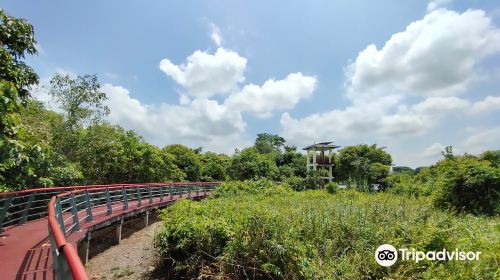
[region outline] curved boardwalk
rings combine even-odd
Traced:
[[[30,221],[21,225],[7,227],[0,235],[0,279],[54,279],[52,255],[48,232],[48,222],[46,217],[36,220]],[[79,241],[83,240],[88,232],[104,227],[128,217],[132,217],[153,209],[166,206],[182,197],[193,199],[200,199],[206,196],[208,192],[195,192],[188,195],[181,193],[164,197],[152,197],[128,201],[127,209],[125,211],[124,201],[117,201],[92,208],[93,221],[86,221],[85,211],[76,212],[80,221],[80,230],[69,231],[66,235],[67,242],[71,244],[76,248]],[[63,212],[64,220],[73,220],[71,213]],[[112,213],[109,213],[109,208],[112,208]]]

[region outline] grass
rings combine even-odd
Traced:
[[[435,208],[429,199],[405,197],[387,193],[368,194],[350,190],[341,190],[332,195],[324,191],[293,192],[281,186],[264,194],[234,194],[199,202],[184,200],[163,211],[162,218],[165,222],[162,229],[155,238],[156,245],[163,256],[170,260],[172,275],[179,277],[211,277],[245,279],[413,279],[494,279],[500,276],[499,264],[500,258],[500,219],[465,215],[455,215]],[[478,262],[443,261],[427,261],[419,262],[399,261],[390,268],[381,267],[374,261],[375,248],[384,243],[393,244],[396,248],[405,247],[424,251],[441,250],[482,251],[481,258]]]
[[[134,270],[131,267],[127,266],[125,267],[113,267],[112,269],[114,278],[117,279],[134,274]]]

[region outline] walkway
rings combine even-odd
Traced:
[[[66,234],[66,242],[77,248],[78,242],[85,238],[88,232],[108,226],[113,223],[119,222],[128,217],[132,217],[156,208],[165,207],[169,204],[181,198],[200,199],[207,195],[207,188],[200,189],[200,185],[185,187],[166,185],[157,185],[136,187],[119,187],[91,189],[85,191],[71,192],[71,196],[65,195],[58,195],[58,204],[61,209],[57,210],[62,214],[59,220],[63,224],[62,228]],[[53,270],[53,260],[48,229],[48,218],[44,217],[24,224],[6,227],[0,235],[0,279],[54,279]],[[79,194],[86,194],[87,200],[77,199]],[[113,191],[119,192],[126,196],[113,195]],[[72,205],[64,211],[65,203]],[[107,200],[101,194],[107,193]],[[67,197],[71,197],[67,202],[63,199]],[[142,198],[141,193],[146,195]],[[169,192],[164,193],[167,188]],[[52,248],[56,248],[52,243]]]

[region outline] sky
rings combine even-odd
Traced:
[[[26,62],[39,74],[41,83],[45,85],[56,72],[74,75],[97,74],[108,97],[107,103],[111,110],[108,121],[136,131],[149,142],[159,146],[175,143],[231,154],[235,149],[252,145],[257,133],[277,133],[299,148],[318,142],[331,141],[342,146],[366,143],[385,147],[393,156],[394,164],[414,167],[428,165],[439,159],[445,146],[452,145],[455,152],[476,154],[489,149],[500,149],[500,1],[463,0],[363,1],[358,0],[298,1],[250,1],[230,0],[208,1],[135,1],[109,0],[69,1],[1,0],[0,5],[10,15],[25,18],[34,25],[38,55],[27,57]],[[50,98],[42,91],[37,91],[34,96],[50,105]]]

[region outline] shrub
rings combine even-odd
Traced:
[[[197,202],[183,200],[162,211],[163,227],[155,237],[155,245],[163,256],[172,259],[169,278],[268,279],[435,279],[451,278],[470,279],[494,279],[498,265],[500,253],[497,230],[500,222],[499,218],[476,217],[468,215],[455,215],[435,208],[428,198],[411,198],[384,193],[369,194],[351,190],[342,191],[333,196],[322,190],[291,192],[269,195],[247,194],[225,197]],[[373,256],[375,249],[383,243],[393,244],[396,248],[405,247],[423,251],[440,250],[482,251],[481,260],[477,262],[460,262],[450,261],[440,262],[424,261],[417,263],[409,261],[398,261],[390,270],[377,264]]]
[[[263,179],[254,180],[238,181],[233,181],[225,182],[216,188],[213,192],[213,197],[232,197],[240,195],[248,194],[263,195],[267,195],[281,193],[285,193],[291,191],[290,187],[286,185],[278,185],[274,184],[271,180],[263,178]]]
[[[68,164],[63,167],[56,167],[52,169],[51,174],[52,180],[55,186],[67,186],[79,184],[82,182],[83,178],[82,172],[81,172],[79,167],[75,164]]]
[[[294,176],[290,176],[284,180],[284,184],[288,186],[292,189],[296,191],[300,191],[305,190],[305,179],[300,177]]]
[[[338,184],[335,182],[330,182],[328,183],[327,183],[325,187],[328,193],[333,194],[335,194],[338,190]]]
[[[54,186],[54,182],[51,179],[47,178],[39,178],[36,183],[36,187],[44,187],[44,188],[48,187],[52,187]]]
[[[319,171],[318,171],[312,170],[314,171],[308,171],[307,176],[304,181],[304,187],[307,189],[323,189],[325,184],[324,180],[321,178],[324,174]]]
[[[477,214],[496,215],[500,214],[500,168],[493,167],[490,162],[473,157],[458,157],[441,164],[445,166],[441,172],[447,175],[441,177],[437,182],[440,186],[436,200],[436,204],[444,207],[453,208],[459,211],[465,211]]]
[[[413,197],[429,196],[435,193],[436,189],[435,184],[427,181],[423,182],[417,181],[414,177],[404,173],[398,173],[392,174],[387,178],[387,183],[388,187],[387,191],[394,194],[403,195]]]

